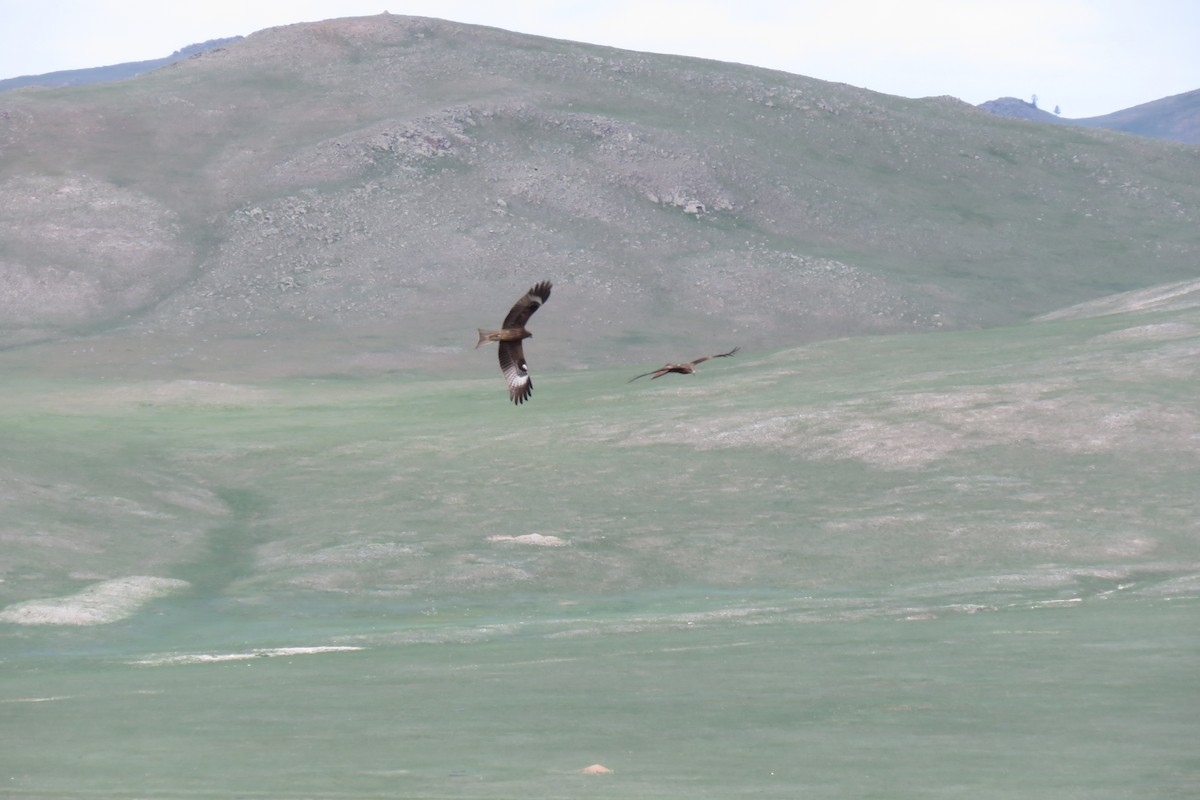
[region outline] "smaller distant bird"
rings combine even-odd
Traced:
[[[531,316],[550,296],[552,283],[544,280],[533,287],[513,305],[506,317],[500,330],[478,329],[479,337],[476,348],[487,342],[495,341],[499,343],[499,363],[508,385],[511,401],[518,405],[529,399],[532,393],[532,384],[523,352],[522,340],[532,336],[525,326]]]
[[[627,382],[631,382],[647,375],[653,375],[652,380],[669,373],[688,374],[694,374],[696,365],[713,358],[728,357],[733,355],[740,350],[740,347],[736,347],[729,352],[702,357],[690,362],[681,364],[669,363],[655,370],[636,376]]]

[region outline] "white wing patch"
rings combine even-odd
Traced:
[[[510,366],[505,372],[506,380],[511,389],[516,389],[524,386],[530,382],[527,366],[523,361],[522,363]]]
[[[522,360],[507,363],[503,365],[504,374],[510,390],[510,397],[514,403],[521,404],[532,395],[532,386],[526,363]]]

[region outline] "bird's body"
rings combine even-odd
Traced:
[[[479,337],[476,348],[486,343],[494,341],[498,342],[503,341],[519,341],[526,338],[530,338],[533,334],[523,329],[503,329],[491,331],[492,330],[478,329]]]
[[[651,376],[653,380],[666,374],[672,373],[681,374],[694,374],[696,365],[713,358],[728,357],[733,355],[739,351],[740,347],[736,347],[732,350],[725,353],[702,357],[690,362],[684,363],[669,363],[655,370],[636,376],[628,381],[629,383],[642,377]]]
[[[549,299],[552,285],[549,281],[543,281],[533,287],[513,305],[499,330],[478,329],[479,338],[475,348],[492,341],[499,342],[499,362],[509,388],[510,398],[518,406],[532,395],[532,384],[523,352],[522,340],[533,336],[524,326],[537,309]]]

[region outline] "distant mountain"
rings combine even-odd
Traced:
[[[240,40],[240,35],[193,44],[178,50],[164,58],[83,69],[59,71],[37,75],[0,79],[0,91],[31,87],[57,88],[124,80],[203,53]]]
[[[1160,99],[1106,115],[1071,121],[1079,125],[1117,130],[1149,137],[1196,144],[1200,142],[1200,89]]]
[[[1194,144],[1200,142],[1200,89],[1153,101],[1109,114],[1090,118],[1068,119],[1048,113],[1025,101],[1010,97],[1001,98],[980,104],[978,108],[998,116],[1048,123],[1066,124],[1120,131],[1153,138]]]

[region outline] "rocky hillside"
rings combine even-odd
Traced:
[[[541,363],[562,367],[707,352],[713,347],[767,348],[844,335],[990,325],[1018,320],[1110,293],[1195,277],[1200,249],[1200,154],[1193,148],[1066,126],[1028,126],[946,98],[916,101],[740,65],[624,51],[420,18],[385,15],[268,29],[225,47],[118,84],[0,94],[0,295],[0,338],[21,360],[75,370],[129,370],[315,372],[420,366],[454,370],[474,344],[474,327],[497,324],[511,302],[537,279],[554,280],[554,297],[536,320]]]

